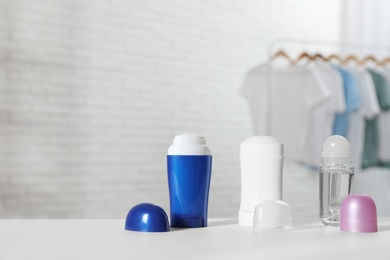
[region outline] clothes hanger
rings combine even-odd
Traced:
[[[365,57],[364,58],[362,61],[363,64],[365,64],[369,62],[373,62],[375,65],[380,66],[381,66],[379,61],[376,57],[372,55],[369,55]]]
[[[307,59],[308,61],[312,61],[313,59],[313,58],[310,54],[306,52],[302,52],[299,57],[295,60],[294,59],[293,64],[297,64],[300,60]]]
[[[390,57],[387,57],[385,58],[381,61],[378,62],[378,65],[381,66],[383,66],[387,64],[385,63],[390,63]]]
[[[335,60],[339,63],[341,64],[342,62],[342,60],[340,56],[336,54],[330,54],[326,59],[326,61],[330,62],[331,60]]]
[[[313,61],[314,60],[318,60],[319,59],[323,61],[323,62],[327,62],[329,61],[328,58],[327,58],[321,54],[320,53],[316,53],[316,54],[312,56]]]
[[[343,61],[341,63],[345,65],[349,63],[350,62],[354,62],[358,65],[364,65],[364,62],[357,57],[358,56],[353,55],[349,55],[345,58],[341,60]]]
[[[273,57],[273,59],[275,59],[279,57],[285,58],[288,62],[289,61],[290,64],[293,64],[293,61],[287,53],[283,50],[279,50]]]

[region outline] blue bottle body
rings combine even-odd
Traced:
[[[170,217],[171,227],[188,228],[207,227],[208,201],[211,176],[212,160],[212,155],[168,155],[167,158],[169,193],[170,199]]]

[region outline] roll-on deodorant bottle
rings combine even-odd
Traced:
[[[207,227],[208,203],[212,164],[212,158],[210,150],[206,144],[206,139],[200,135],[191,133],[179,134],[174,138],[173,143],[169,148],[167,158],[167,164],[170,204],[170,217],[171,227],[186,228]]]
[[[323,145],[322,158],[322,166],[320,167],[319,178],[320,218],[325,226],[340,226],[340,208],[342,203],[346,196],[350,194],[352,190],[354,171],[351,161],[350,145],[344,137],[337,135],[333,135],[327,139]]]

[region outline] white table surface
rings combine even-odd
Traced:
[[[237,224],[237,220],[231,219],[211,219],[207,228],[173,230],[165,233],[149,233],[128,231],[124,230],[124,219],[106,220],[0,220],[0,259],[37,259],[41,260],[50,259],[193,259],[331,259],[390,259],[390,218],[380,218],[378,221],[379,233],[353,233],[341,232],[337,227],[324,227],[319,220],[308,221],[302,220],[293,221],[294,228],[290,231],[274,232],[254,232],[251,227],[242,227]]]

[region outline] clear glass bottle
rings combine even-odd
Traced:
[[[329,137],[323,145],[322,160],[322,167],[320,167],[319,189],[320,203],[320,217],[324,225],[336,226],[340,226],[340,207],[342,202],[347,195],[351,193],[353,184],[354,169],[351,162],[351,157],[350,146],[347,140],[341,136],[335,135],[330,137]]]

